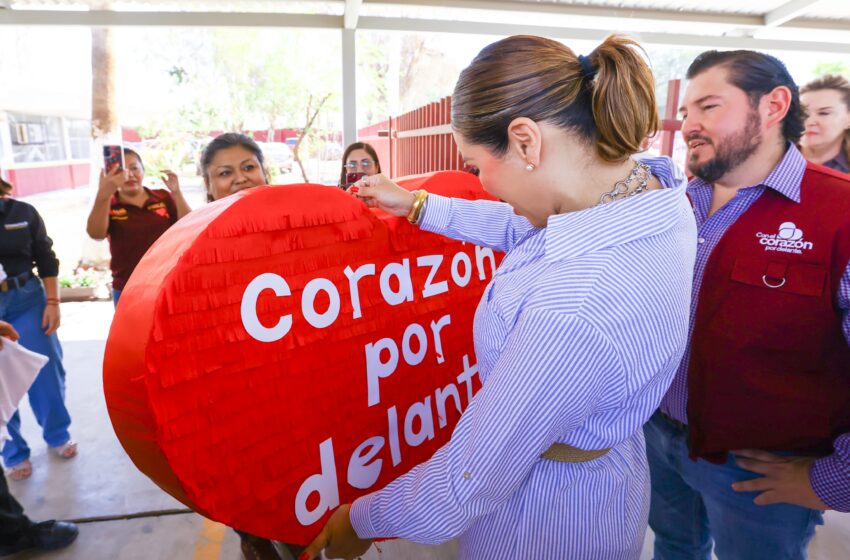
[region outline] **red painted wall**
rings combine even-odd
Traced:
[[[51,166],[16,169],[11,169],[7,171],[9,181],[14,187],[13,196],[20,197],[68,187],[78,187],[87,185],[89,178],[89,163],[75,163],[73,164],[60,164]]]

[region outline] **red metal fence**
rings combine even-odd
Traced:
[[[459,170],[465,168],[451,133],[450,118],[451,97],[445,98],[401,115],[358,130],[358,140],[372,145],[377,152],[383,172],[391,177],[405,176],[442,170]],[[675,136],[681,128],[681,122],[676,119],[681,84],[679,80],[671,80],[668,84],[667,104],[660,134],[652,141],[652,148],[663,155],[674,156]]]

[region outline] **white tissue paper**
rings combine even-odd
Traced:
[[[46,356],[33,352],[6,338],[3,338],[3,346],[0,350],[0,445],[7,440],[10,439],[6,427],[9,420],[17,409],[21,400],[31,386],[39,372],[49,360]]]
[[[0,282],[4,281],[7,277],[7,275],[1,263],[0,266]]]

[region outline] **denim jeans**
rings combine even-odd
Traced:
[[[731,453],[726,463],[719,465],[702,460],[693,461],[688,458],[687,431],[674,424],[657,411],[644,427],[652,487],[649,525],[655,533],[654,560],[711,560],[712,544],[718,560],[804,560],[807,556],[807,548],[817,525],[823,524],[823,512],[789,504],[758,506],[752,502],[757,493],[739,493],[731,489],[732,482],[757,478],[761,475],[737,467]]]
[[[21,288],[0,293],[0,318],[12,324],[19,334],[21,346],[48,357],[50,361],[42,368],[28,392],[29,400],[35,417],[42,429],[44,439],[49,446],[58,447],[70,440],[70,435],[68,430],[71,420],[64,402],[65,392],[65,372],[62,362],[62,350],[56,333],[46,337],[41,325],[46,302],[45,292],[39,278],[32,278]],[[3,462],[8,469],[29,458],[30,450],[20,431],[21,420],[17,410],[8,423],[8,430],[12,439],[5,444],[2,451]]]
[[[115,307],[117,307],[118,302],[120,298],[122,291],[123,290],[114,289],[113,287],[112,292],[112,298],[114,306]]]

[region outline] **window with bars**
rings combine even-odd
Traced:
[[[51,117],[21,114],[9,112],[8,114],[13,158],[14,163],[33,163],[65,160],[67,156],[63,139],[61,118],[57,117]]]

